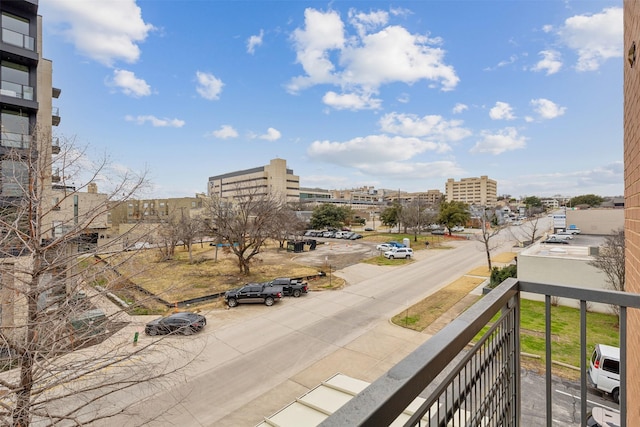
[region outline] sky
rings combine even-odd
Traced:
[[[444,190],[447,179],[486,176],[498,182],[498,194],[515,197],[594,194],[609,196],[623,195],[623,25],[622,0],[514,0],[334,1],[100,0],[40,0],[39,13],[43,18],[43,55],[53,61],[53,84],[63,92],[53,105],[60,108],[61,123],[54,131],[61,139],[87,146],[86,156],[108,155],[117,171],[148,172],[148,197],[190,197],[207,190],[208,177],[266,165],[272,159],[281,157],[300,179],[300,187],[347,189],[363,186],[406,191]],[[111,184],[105,179],[98,189]]]

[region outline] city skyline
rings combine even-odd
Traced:
[[[300,187],[337,189],[369,186],[415,192],[444,188],[446,180],[486,175],[498,182],[498,193],[516,197],[590,194],[617,196],[623,194],[622,133],[622,1],[417,2],[369,2],[263,1],[162,2],[123,0],[116,2],[53,0],[39,5],[44,27],[44,56],[54,62],[53,82],[63,93],[56,103],[63,118],[57,130],[61,136],[90,145],[90,153],[108,152],[117,170],[149,170],[149,197],[178,197],[206,191],[208,177],[267,164],[272,158],[283,158],[300,179]]]

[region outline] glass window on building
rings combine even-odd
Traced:
[[[17,64],[7,61],[1,61],[0,75],[2,78],[0,88],[0,94],[22,99],[33,100],[34,98],[33,88],[29,85],[29,68],[23,65]]]
[[[3,11],[1,16],[2,38],[3,42],[31,50],[35,50],[34,38],[29,36],[30,32],[29,28],[30,26],[29,20],[17,16]]]
[[[2,125],[2,129],[0,133],[0,140],[3,147],[22,148],[28,148],[30,139],[30,121],[28,115],[8,108],[3,108],[0,117],[0,122]]]
[[[27,186],[28,182],[28,170],[26,165],[21,162],[10,160],[3,160],[0,162],[1,176],[1,195],[4,197],[20,197],[24,194],[24,190]]]

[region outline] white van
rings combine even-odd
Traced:
[[[597,344],[592,354],[588,371],[588,378],[592,386],[599,390],[610,394],[615,402],[619,404],[619,389],[620,385],[619,362],[619,348],[602,344]]]

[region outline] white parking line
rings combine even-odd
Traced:
[[[603,407],[614,412],[619,413],[618,409],[613,408],[603,405],[599,402],[595,402],[587,399],[587,402],[598,406]],[[554,390],[558,393],[566,395],[579,400],[580,396],[573,395],[573,394],[558,390]]]

